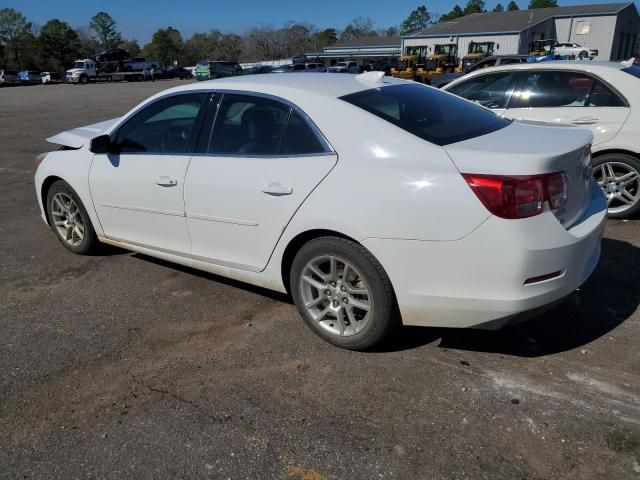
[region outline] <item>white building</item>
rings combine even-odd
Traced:
[[[573,42],[598,51],[596,59],[603,60],[627,59],[634,55],[640,35],[640,18],[634,3],[612,3],[606,4],[561,7],[526,10],[472,14],[432,26],[413,35],[402,38],[402,52],[425,56],[433,52],[435,45],[455,43],[458,47],[458,54],[464,57],[471,42],[494,42],[493,55],[516,54],[528,54],[533,40],[554,39],[560,42]]]

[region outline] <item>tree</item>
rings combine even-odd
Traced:
[[[329,28],[315,33],[313,39],[314,45],[314,49],[316,52],[328,46],[335,44],[338,40],[337,31],[333,28]]]
[[[374,28],[375,23],[371,18],[358,17],[346,26],[344,31],[340,34],[340,40],[348,40],[358,38],[363,38],[377,36],[377,33]]]
[[[242,37],[235,34],[224,34],[220,39],[217,50],[217,58],[222,60],[239,61],[242,51]]]
[[[124,50],[128,51],[131,57],[136,57],[140,56],[141,49],[136,39],[130,40],[125,40],[127,39],[121,41],[118,47]]]
[[[89,25],[91,29],[95,32],[103,48],[108,49],[117,47],[122,40],[121,35],[117,28],[115,20],[106,12],[98,12],[95,16],[91,18]]]
[[[504,6],[500,3],[499,3],[494,7],[493,12],[504,12]]]
[[[439,20],[441,22],[445,22],[453,20],[460,17],[464,16],[464,12],[460,6],[456,4],[450,12],[441,16]]]
[[[13,56],[17,68],[21,70],[21,54],[30,33],[31,25],[23,14],[11,8],[5,8],[0,10],[0,42],[7,44]]]
[[[400,30],[395,26],[392,26],[381,29],[378,33],[379,35],[380,36],[388,38],[392,37],[396,37],[400,34]]]
[[[530,0],[530,2],[528,8],[529,9],[547,8],[552,7],[558,7],[558,5],[557,0]]]
[[[482,13],[486,12],[485,3],[483,0],[469,0],[463,12],[464,15],[475,13]]]
[[[418,32],[428,27],[430,23],[431,19],[430,13],[427,10],[426,6],[422,5],[410,13],[410,14],[402,23],[400,31],[401,35],[410,35]]]
[[[508,11],[514,11],[519,10],[519,7],[517,3],[513,0],[511,0],[508,5],[507,8]]]
[[[81,47],[80,40],[76,32],[68,24],[57,19],[54,19],[47,22],[41,29],[39,39],[43,55],[53,65],[55,70],[61,70],[70,65],[79,55],[81,51]]]
[[[155,32],[152,37],[152,41],[144,47],[143,52],[145,57],[149,58],[153,58],[160,61],[164,69],[174,61],[178,61],[182,50],[183,44],[181,35],[179,31],[170,26],[165,29],[160,29]]]

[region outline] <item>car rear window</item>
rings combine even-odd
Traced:
[[[636,66],[632,66],[630,67],[629,67],[622,69],[622,71],[634,76],[638,78],[640,78],[640,67]]]
[[[344,96],[341,99],[365,110],[427,141],[442,146],[481,136],[502,129],[509,125],[509,121],[483,108],[457,97],[432,88],[417,84],[403,84],[371,89]]]

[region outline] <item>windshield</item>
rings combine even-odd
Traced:
[[[18,74],[18,72],[17,71],[5,70],[3,71],[4,75],[10,75],[17,76]]]
[[[75,62],[74,67],[75,68],[84,69],[85,67],[85,63],[83,62]]]
[[[438,90],[418,84],[404,84],[366,90],[344,96],[341,99],[385,120],[404,130],[432,143],[442,146],[487,134],[505,128],[510,122],[484,108],[480,107],[453,95],[444,93]]]
[[[622,69],[622,71],[627,73],[637,78],[640,78],[640,67],[636,66],[632,66],[627,68]]]
[[[345,67],[348,65],[344,62],[339,62],[335,65],[338,67]]]
[[[434,54],[439,55],[449,55],[452,53],[454,45],[436,45],[434,50]]]

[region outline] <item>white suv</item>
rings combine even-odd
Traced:
[[[552,123],[587,128],[595,135],[592,147],[594,174],[608,200],[610,218],[625,218],[640,211],[640,68],[629,63],[560,61],[553,62],[517,64],[483,69],[469,74],[446,85],[443,89],[486,107],[507,118],[522,121]]]
[[[583,59],[590,58],[592,59],[598,55],[598,50],[582,46],[576,43],[570,42],[556,44],[554,48],[554,53],[561,56],[572,56]]]

